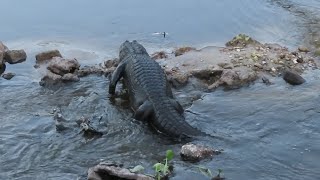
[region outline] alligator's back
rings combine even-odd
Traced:
[[[126,62],[125,77],[130,84],[131,91],[143,91],[139,92],[144,95],[147,101],[149,101],[154,111],[153,116],[151,123],[156,129],[165,134],[173,137],[180,138],[199,135],[201,132],[189,125],[185,120],[183,115],[177,111],[173,103],[173,97],[169,97],[168,94],[172,94],[171,89],[167,87],[168,83],[166,79],[166,76],[163,70],[158,63],[151,59],[144,47],[135,41],[131,42],[127,41],[121,45],[120,52],[120,60]],[[135,93],[137,96],[139,93]]]

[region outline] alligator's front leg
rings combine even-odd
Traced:
[[[153,112],[154,114],[154,110],[152,105],[149,100],[145,100],[143,104],[139,106],[139,107],[136,111],[134,117],[135,119],[142,120],[146,120],[146,118],[148,118]]]
[[[119,64],[115,70],[112,75],[111,80],[109,84],[109,94],[115,94],[116,85],[117,83],[123,75],[125,71],[125,67],[126,63],[124,62],[123,62]]]

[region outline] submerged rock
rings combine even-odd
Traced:
[[[23,50],[10,50],[6,51],[5,55],[4,59],[5,57],[6,62],[8,62],[10,64],[15,64],[20,63],[26,60],[27,56],[25,51]]]
[[[3,74],[2,77],[7,80],[9,80],[13,78],[16,74],[14,73],[5,73],[7,74]],[[0,73],[1,75],[1,70]]]
[[[111,180],[115,179],[124,180],[154,180],[154,178],[142,174],[138,174],[130,172],[130,170],[118,166],[113,163],[101,163],[97,165],[88,169],[88,175],[87,179],[90,180]]]
[[[185,144],[187,145],[183,145],[180,152],[180,155],[183,160],[188,161],[197,162],[207,158],[211,158],[214,155],[222,153],[220,152],[222,151],[215,150],[212,148],[206,147],[201,145],[189,144]]]
[[[304,83],[305,81],[305,79],[301,77],[298,73],[291,71],[287,71],[289,70],[285,71],[283,75],[283,79],[288,83],[292,85],[299,85]]]
[[[49,50],[51,51],[47,51],[37,54],[36,57],[36,63],[39,64],[46,62],[48,60],[50,60],[55,57],[59,57],[62,58],[62,57],[61,53],[57,50]]]

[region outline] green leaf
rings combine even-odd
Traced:
[[[171,150],[167,150],[166,153],[166,157],[168,161],[172,160],[174,156],[174,152]]]
[[[144,171],[145,168],[142,166],[140,165],[135,166],[134,168],[130,169],[130,172],[135,173]]]
[[[154,168],[156,172],[161,172],[164,167],[164,164],[160,163],[155,163],[157,164],[154,164],[153,168]]]
[[[210,170],[211,169],[205,168],[207,167],[198,166],[199,171],[204,175],[210,178],[214,177],[213,176]]]

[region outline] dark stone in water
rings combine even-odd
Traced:
[[[305,81],[305,79],[300,76],[300,75],[295,72],[291,71],[285,71],[283,75],[283,79],[288,83],[292,85],[299,85],[304,83]]]
[[[7,80],[9,80],[13,78],[16,74],[14,73],[5,73],[7,74],[3,74],[2,77]],[[1,73],[1,72],[0,71],[0,73]]]

